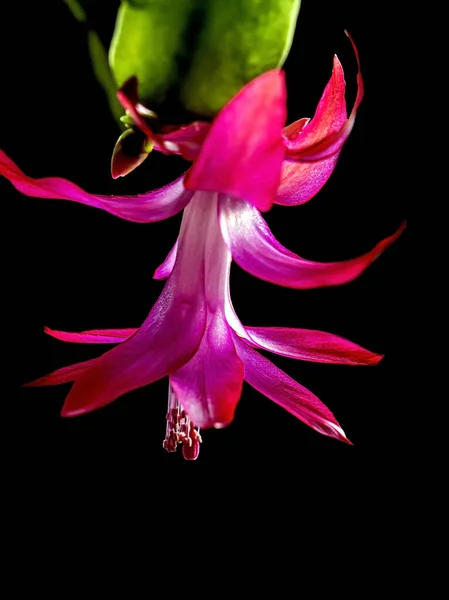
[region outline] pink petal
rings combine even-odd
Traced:
[[[221,311],[217,310],[211,317],[200,345],[197,351],[190,361],[170,376],[170,382],[182,406],[196,426],[203,428],[212,427],[220,428],[229,424],[233,419],[235,410],[241,395],[243,380],[243,365],[236,352],[233,341],[231,331],[227,324]]]
[[[123,107],[128,111],[137,127],[154,143],[154,148],[166,154],[180,154],[187,160],[191,161],[195,160],[201,148],[203,142],[210,128],[210,123],[197,121],[185,126],[181,126],[168,133],[154,133],[143,116],[143,114],[152,112],[146,109],[139,103],[138,94],[138,82],[136,77],[131,77],[122,87],[117,94],[117,96]]]
[[[351,444],[347,437],[332,413],[314,394],[302,386],[268,360],[249,347],[244,342],[235,340],[237,352],[244,364],[245,380],[258,391],[278,404],[318,432],[341,441]]]
[[[280,171],[284,153],[284,149],[281,132],[286,116],[286,95],[284,75],[281,71],[272,70],[258,77],[248,84],[223,108],[214,121],[200,153],[192,168],[186,176],[186,187],[193,190],[219,191],[246,200],[261,210],[268,210],[272,205],[280,180]]]
[[[318,104],[314,117],[309,123],[304,123],[304,120],[300,120],[297,126],[293,128],[292,125],[284,129],[285,144],[289,155],[322,140],[324,138],[330,134],[340,130],[345,123],[347,118],[345,95],[345,82],[343,69],[338,57],[334,55],[333,69],[331,77]]]
[[[142,327],[132,336],[108,352],[96,359],[91,367],[76,378],[62,410],[62,416],[74,416],[86,413],[106,405],[123,395],[131,391],[147,385],[167,375],[187,362],[195,352],[200,342],[204,330],[205,322],[204,297],[200,294],[195,298],[176,298],[174,287],[170,279]]]
[[[288,141],[294,142],[299,134],[310,121],[310,118],[302,118],[284,127],[283,132],[284,140],[286,141],[286,145],[290,142]]]
[[[154,272],[153,278],[157,280],[162,280],[167,278],[171,273],[173,269],[176,259],[178,244],[178,240],[177,240],[164,261]]]
[[[324,363],[355,365],[377,365],[384,355],[373,353],[346,339],[333,334],[314,330],[272,327],[244,327],[256,347],[284,356],[296,359]]]
[[[163,133],[159,134],[155,144],[155,149],[165,154],[180,154],[185,160],[192,161],[196,160],[201,149],[203,143],[211,127],[210,123],[196,121],[192,123],[184,126],[169,133]]]
[[[80,376],[94,366],[96,359],[89,360],[67,366],[54,371],[49,374],[31,382],[23,384],[23,387],[35,387],[59,385],[62,384],[75,381],[76,378]]]
[[[300,289],[305,289],[344,284],[356,278],[391,244],[396,240],[405,228],[404,222],[393,235],[379,242],[370,252],[356,258],[339,262],[322,263],[306,260],[291,252],[280,244],[274,237],[259,211],[248,203],[235,198],[221,197],[219,205],[219,216],[222,233],[235,261],[246,271],[259,278],[282,286]]]
[[[305,163],[297,162],[284,161],[282,165],[281,178],[281,182],[277,192],[275,204],[291,206],[302,204],[307,202],[317,194],[327,181],[332,173],[338,161],[339,154],[335,154],[334,156],[318,162]]]
[[[34,197],[69,200],[104,210],[125,220],[144,223],[158,221],[171,217],[184,209],[193,195],[191,191],[184,189],[183,176],[164,187],[147,193],[135,196],[109,196],[89,194],[75,184],[65,179],[53,177],[35,179],[27,176],[18,167],[4,152],[0,150],[0,174],[4,176],[23,194]]]
[[[136,333],[95,361],[95,365],[76,379],[63,408],[63,416],[73,416],[96,409],[109,403],[125,393],[144,386],[179,369],[192,358],[201,342],[206,324],[206,305],[204,256],[209,230],[201,225],[207,215],[217,229],[216,204],[212,204],[200,195],[185,210],[182,221],[175,267],[160,296],[144,323]]]
[[[363,97],[364,93],[363,79],[361,74],[360,63],[358,51],[350,35],[346,32],[352,44],[356,57],[358,67],[357,80],[358,89],[356,99],[353,108],[349,117],[340,129],[329,133],[319,139],[312,139],[308,140],[306,136],[297,144],[293,147],[288,147],[287,158],[308,162],[311,162],[328,158],[340,152],[350,133],[354,124],[357,111]],[[309,126],[307,126],[302,133],[306,133]]]
[[[113,329],[91,330],[80,332],[66,332],[53,330],[45,326],[44,332],[53,337],[59,340],[68,342],[77,343],[99,344],[120,343],[124,341],[136,332],[138,329]]]
[[[325,140],[329,140],[329,136],[338,135],[340,150],[349,133],[346,128],[344,135],[342,131],[347,121],[345,94],[345,84],[343,68],[335,55],[332,76],[325,89],[312,120],[307,124],[302,120],[283,130],[288,158],[294,157],[299,161],[309,153],[311,148],[315,148]],[[335,151],[330,157],[314,162],[301,162],[286,160],[282,166],[281,183],[278,189],[276,203],[284,205],[298,205],[306,202],[316,195],[330,177],[337,163],[339,156],[339,151]],[[353,110],[352,123],[355,117],[355,112],[361,100],[362,88],[360,77],[359,95]]]

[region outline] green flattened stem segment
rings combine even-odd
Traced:
[[[170,88],[182,74],[178,74],[178,61],[184,50],[184,41],[190,22],[191,14],[197,4],[197,0],[129,0],[122,2],[118,12],[115,29],[109,52],[109,61],[118,85],[122,86],[124,82],[132,76],[137,76],[139,83],[139,93],[141,100],[149,105],[163,102]]]
[[[141,100],[149,106],[163,103],[169,93],[175,90],[185,109],[205,117],[213,117],[244,84],[265,71],[281,66],[287,57],[292,41],[301,0],[123,0],[118,13],[114,34],[109,53],[109,62],[119,87],[134,74],[138,79]]]
[[[265,71],[282,66],[290,49],[300,6],[300,0],[214,0],[209,2],[205,20],[192,60],[190,70],[181,87],[181,98],[185,108],[199,114],[212,116],[218,112],[230,98],[234,96],[242,86]]]

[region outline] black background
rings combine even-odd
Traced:
[[[176,237],[181,217],[149,225],[129,223],[94,209],[70,203],[23,197],[3,178],[0,183],[2,201],[3,297],[5,383],[11,383],[12,393],[5,393],[5,407],[14,409],[16,420],[4,419],[4,435],[12,437],[9,451],[17,457],[60,465],[111,467],[136,464],[145,471],[162,464],[184,464],[181,454],[167,455],[161,447],[165,426],[167,380],[161,381],[116,400],[112,405],[83,417],[63,419],[58,416],[68,387],[21,389],[19,385],[63,366],[96,356],[110,347],[65,344],[44,335],[43,326],[70,331],[98,328],[137,327],[143,321],[164,285],[151,279],[154,268],[162,262]],[[257,280],[233,265],[231,288],[235,310],[244,324],[319,329],[339,334],[386,356],[378,367],[349,367],[298,362],[270,355],[275,363],[315,393],[331,409],[355,446],[350,447],[320,435],[245,384],[233,424],[224,430],[203,432],[203,443],[198,463],[242,465],[299,464],[320,450],[349,453],[388,451],[398,442],[408,399],[404,391],[405,279],[407,232],[359,279],[342,287],[303,291],[285,289]],[[394,27],[366,2],[303,0],[293,47],[285,65],[289,95],[289,122],[312,114],[331,72],[333,53],[337,53],[345,69],[350,107],[355,97],[356,65],[344,28],[350,30],[359,48],[367,92],[353,130],[331,179],[313,200],[301,207],[276,207],[265,217],[281,244],[307,258],[320,261],[342,260],[361,254],[395,231],[407,214],[402,184],[406,174],[388,145],[395,139],[394,126],[386,134],[384,126],[394,118],[400,83],[397,74],[401,54],[396,52]],[[30,176],[63,176],[94,193],[137,193],[168,183],[186,168],[182,159],[153,154],[142,167],[123,180],[110,179],[110,157],[118,131],[90,69],[83,30],[61,1],[2,8],[2,77],[0,145]],[[105,42],[112,31],[115,2],[99,2],[104,5],[98,23]]]

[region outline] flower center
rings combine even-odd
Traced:
[[[202,440],[199,432],[199,428],[194,425],[185,411],[181,406],[177,397],[171,385],[169,383],[168,400],[168,406],[166,418],[167,422],[166,427],[166,434],[163,443],[163,448],[169,452],[176,452],[178,444],[182,444],[182,449],[183,457],[188,460],[194,460],[198,457],[200,446]]]

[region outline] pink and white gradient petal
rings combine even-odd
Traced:
[[[248,346],[236,337],[236,346],[237,352],[244,365],[245,381],[261,393],[279,405],[309,426],[320,433],[344,442],[351,444],[341,427],[330,410],[311,392],[294,380],[270,361]]]
[[[384,355],[374,353],[342,337],[322,331],[294,328],[268,327],[250,327],[246,326],[245,329],[254,347],[269,351],[279,355],[299,360],[323,363],[349,365],[377,365]]]
[[[147,223],[163,220],[171,217],[184,209],[189,202],[193,194],[190,190],[186,190],[184,186],[184,175],[164,187],[146,193],[133,196],[111,196],[91,194],[68,180],[58,177],[32,178],[27,175],[0,149],[0,174],[7,178],[16,189],[27,196],[50,199],[68,200],[104,210],[122,219],[134,222]]]
[[[222,196],[219,205],[219,215],[222,234],[235,262],[246,271],[259,278],[278,285],[298,289],[305,289],[344,284],[355,279],[390,245],[396,240],[405,228],[405,223],[392,235],[379,242],[372,250],[359,257],[343,261],[322,263],[304,259],[285,248],[276,240],[259,211],[248,203],[235,198]]]
[[[209,318],[203,338],[197,351],[190,361],[175,372],[170,375],[170,382],[181,404],[195,424],[203,428],[212,427],[219,428],[228,425],[233,419],[236,407],[240,399],[243,382],[243,365],[236,352],[231,331],[221,310],[216,310]]]

